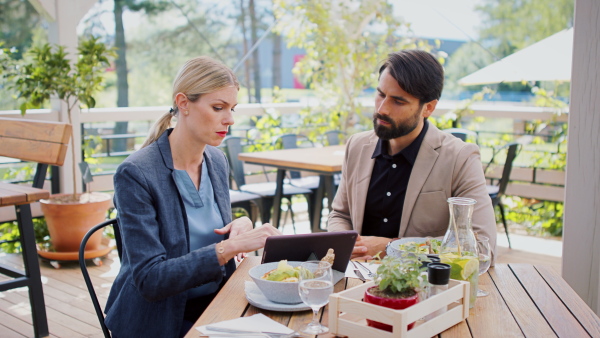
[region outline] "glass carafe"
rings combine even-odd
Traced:
[[[470,291],[469,308],[473,307],[476,299],[478,283],[478,272],[479,266],[477,245],[474,233],[472,229],[472,214],[476,200],[468,198],[456,197],[448,198],[450,215],[448,229],[443,239],[440,251],[440,262],[450,264],[451,268],[450,278],[458,280],[470,281]]]

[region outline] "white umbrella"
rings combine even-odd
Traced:
[[[472,85],[508,82],[535,81],[571,81],[571,75],[572,56],[573,36],[573,27],[562,31],[533,44],[475,72],[460,79],[458,83],[462,85]]]

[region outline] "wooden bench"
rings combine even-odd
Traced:
[[[20,234],[20,238],[25,272],[9,267],[0,265],[0,273],[13,279],[0,282],[0,292],[21,287],[28,287],[34,333],[35,337],[43,337],[49,335],[39,264],[36,247],[30,204],[50,196],[48,191],[42,189],[48,165],[63,165],[71,133],[71,125],[64,123],[35,121],[22,119],[0,118],[0,156],[38,163],[32,187],[0,182],[0,206],[14,206]]]

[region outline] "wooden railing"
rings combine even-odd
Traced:
[[[547,170],[532,168],[520,168],[514,167],[511,177],[512,181],[507,188],[507,194],[554,201],[562,201],[564,197],[564,185],[565,173],[561,171]],[[515,126],[521,125],[522,121],[533,120],[553,120],[561,122],[567,122],[567,114],[556,115],[554,110],[548,108],[530,107],[514,105],[505,105],[497,102],[492,104],[480,103],[474,104],[471,108],[475,111],[471,117],[502,118],[514,119]],[[130,107],[126,108],[96,108],[82,111],[78,116],[79,124],[88,123],[131,121],[154,121],[168,111],[169,107]],[[241,104],[236,107],[236,118],[264,115],[268,109],[277,109],[281,115],[297,114],[299,110],[311,104],[310,100],[305,102],[266,104]],[[0,111],[0,117],[7,117],[49,121],[59,121],[59,113],[47,109],[31,110],[22,118],[19,111]],[[94,180],[89,187],[94,191],[113,191],[112,173],[94,175]],[[434,116],[440,116],[449,112],[457,106],[458,102],[441,101],[434,112]],[[499,166],[490,171],[487,176],[491,178],[499,178],[503,167]],[[7,212],[0,208],[0,221],[14,219],[11,211]],[[267,175],[260,174],[249,178],[249,182],[265,180]],[[372,98],[361,102],[366,109],[373,107]],[[35,215],[41,215],[38,208],[34,205],[32,209]],[[74,130],[81,130],[81,125],[73,125]],[[100,136],[106,139],[122,136]],[[79,153],[82,149],[76,149]]]

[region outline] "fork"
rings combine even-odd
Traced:
[[[354,261],[350,261],[354,267],[353,271],[354,271],[355,274],[361,281],[366,282],[366,279],[362,274],[360,270]]]
[[[355,262],[361,267],[368,272],[368,276],[370,277],[373,277],[373,272],[368,268],[360,262],[359,261]]]

